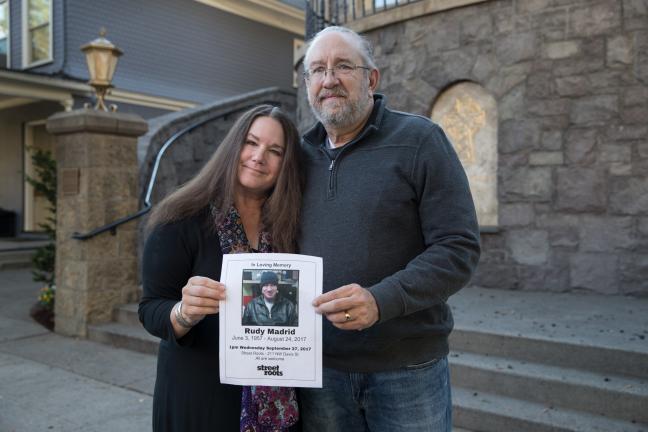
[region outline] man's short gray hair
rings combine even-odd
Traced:
[[[339,33],[347,36],[352,39],[357,46],[359,52],[365,63],[365,65],[373,69],[377,69],[374,58],[372,45],[368,39],[360,35],[354,31],[345,27],[339,26],[331,26],[325,28],[317,33],[315,36],[308,41],[308,46],[304,58],[304,64],[305,68],[308,67],[308,59],[311,48],[317,40],[327,33]]]

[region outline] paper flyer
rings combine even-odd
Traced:
[[[322,293],[322,258],[295,254],[259,253],[224,255],[220,281],[226,285],[227,299],[220,305],[220,383],[241,385],[295,387],[322,387],[322,317],[316,313],[311,303],[315,297]]]

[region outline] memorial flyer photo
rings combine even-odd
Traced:
[[[230,254],[223,257],[221,280],[227,287],[227,300],[220,305],[220,381],[227,384],[296,387],[322,387],[322,326],[321,315],[316,314],[312,304],[313,299],[322,293],[322,258],[295,254],[253,253],[249,254]]]

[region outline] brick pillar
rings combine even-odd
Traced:
[[[57,164],[57,214],[55,331],[65,335],[86,337],[88,324],[110,321],[114,306],[136,300],[138,296],[137,221],[131,221],[117,228],[116,235],[106,232],[85,241],[72,239],[73,232],[85,233],[138,211],[138,168],[136,151],[137,138],[148,130],[147,123],[137,115],[82,109],[56,114],[47,120],[47,130],[55,136],[55,148]]]

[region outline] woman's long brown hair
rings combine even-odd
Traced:
[[[164,224],[180,220],[196,214],[211,204],[216,208],[218,214],[223,217],[234,203],[235,192],[238,181],[237,175],[241,150],[254,120],[259,117],[270,117],[279,122],[283,130],[285,142],[285,151],[280,172],[274,187],[270,192],[262,210],[264,227],[272,236],[273,250],[280,252],[295,252],[301,201],[301,176],[299,162],[299,136],[296,128],[290,118],[278,108],[270,105],[260,105],[245,112],[237,120],[212,156],[195,177],[156,205],[147,223],[147,231]],[[219,221],[214,221],[211,226],[213,230]]]

